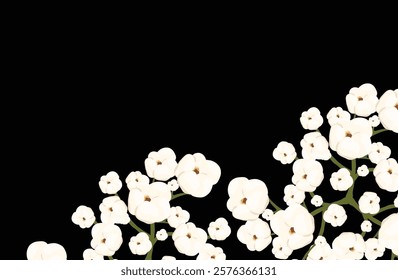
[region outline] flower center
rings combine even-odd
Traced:
[[[312,143],[311,142],[310,147],[314,148],[316,146]]]
[[[192,236],[189,232],[186,236],[190,239]]]
[[[103,238],[101,241],[101,243],[105,244],[106,240],[106,238]]]
[[[354,247],[350,247],[349,249],[351,252],[355,251],[355,248]]]
[[[113,212],[113,208],[111,207],[109,207],[109,211],[112,212]]]
[[[199,174],[199,169],[200,168],[196,167],[192,170],[197,174]]]
[[[291,234],[291,235],[295,233],[294,227],[291,227],[289,230],[289,234]]]
[[[396,103],[394,107],[398,110],[398,103]]]
[[[351,138],[352,136],[351,132],[347,131],[346,130],[345,136]]]
[[[253,235],[253,240],[257,240],[259,238],[255,235]]]
[[[157,165],[161,165],[163,163],[159,160],[156,161]]]
[[[144,201],[146,201],[150,202],[151,200],[151,199],[147,194],[144,198]]]
[[[212,254],[211,259],[216,259],[216,257],[217,256],[213,255]]]
[[[390,169],[387,171],[390,175],[391,174],[393,173],[392,170],[392,169]]]
[[[241,199],[241,204],[246,204],[247,200],[246,196],[245,198]]]
[[[304,179],[307,179],[307,174],[305,174],[301,177]]]
[[[359,96],[358,97],[358,101],[363,101],[363,97]]]

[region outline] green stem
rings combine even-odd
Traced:
[[[282,209],[276,205],[270,198],[269,200],[270,204],[274,207],[276,211],[278,211]]]
[[[131,220],[130,220],[129,224],[135,229],[139,232],[146,232],[138,226]]]
[[[383,132],[387,131],[387,129],[386,129],[382,128],[384,129],[374,130],[372,136],[376,135]]]
[[[394,260],[396,256],[391,250],[391,260]]]
[[[181,193],[175,194],[172,196],[171,200],[175,199],[182,196],[187,195],[186,193],[182,192]]]
[[[322,217],[321,226],[321,227],[319,231],[318,236],[323,236],[323,235],[325,228],[325,221]]]
[[[347,168],[342,164],[335,158],[332,156],[331,156],[330,160],[337,166],[340,168],[342,168],[349,169]]]
[[[308,256],[308,255],[312,249],[315,245],[311,245],[309,249],[305,254],[302,259],[302,260],[306,260]]]
[[[156,244],[157,240],[155,236],[155,223],[151,224],[150,225],[150,231],[149,238],[152,244],[152,248],[151,249],[147,254],[145,258],[145,260],[152,260],[152,258],[155,242]]]
[[[390,204],[390,205],[385,206],[380,209],[378,213],[374,214],[376,215],[388,210],[393,209],[395,209],[396,208],[394,204]]]
[[[110,260],[113,260],[113,257],[112,256],[108,256],[109,261]]]

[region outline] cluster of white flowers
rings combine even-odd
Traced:
[[[321,134],[320,127],[326,123],[319,109],[313,106],[301,114],[300,123],[306,132],[300,142],[301,157],[293,144],[282,140],[273,151],[272,157],[284,165],[292,164],[291,182],[285,186],[283,200],[287,207],[277,206],[269,196],[269,190],[265,182],[257,178],[235,177],[228,184],[228,199],[226,205],[232,217],[243,223],[234,235],[250,251],[262,251],[269,247],[276,259],[289,259],[296,250],[308,247],[303,259],[309,260],[366,259],[373,260],[383,257],[389,249],[393,260],[398,254],[398,162],[391,155],[391,149],[379,141],[374,141],[372,136],[387,131],[398,133],[398,90],[386,90],[379,99],[376,89],[372,84],[367,83],[357,87],[353,87],[346,96],[347,111],[340,107],[332,107],[326,115],[329,128],[328,135]],[[172,203],[174,199],[186,195],[202,198],[210,194],[213,187],[220,180],[221,170],[218,164],[199,153],[185,155],[178,161],[175,153],[169,146],[150,152],[144,162],[146,175],[134,169],[125,179],[129,194],[126,202],[117,194],[123,187],[123,183],[117,172],[111,171],[100,178],[99,183],[100,190],[107,195],[99,205],[100,220],[96,220],[94,210],[84,205],[78,206],[71,217],[73,223],[83,228],[91,228],[91,245],[82,252],[83,260],[107,259],[112,259],[124,241],[120,225],[130,225],[134,231],[129,238],[128,246],[133,255],[141,255],[150,260],[156,242],[166,241],[170,236],[179,253],[201,260],[223,260],[227,258],[222,248],[214,244],[228,238],[232,233],[227,218],[221,217],[209,222],[208,229],[199,228],[192,220],[188,210]],[[27,259],[67,259],[66,251],[60,244],[39,241],[31,243],[27,251]],[[328,226],[334,233],[350,219],[347,207],[355,209],[363,218],[357,231],[341,231],[329,243],[324,233]],[[373,175],[377,186],[370,191],[364,191],[354,187],[358,178],[368,176]],[[320,185],[332,192],[345,193],[344,197],[335,201],[325,201],[331,197],[322,197],[318,191]],[[325,161],[331,161],[337,168],[329,175],[323,170]],[[391,203],[383,201],[381,193],[392,195]],[[338,157],[351,162],[351,167],[346,167],[339,161]],[[146,231],[135,223],[135,219],[150,227]],[[161,260],[173,260],[177,257],[165,253]],[[357,167],[357,160],[370,161]],[[316,224],[315,217],[321,214],[320,225]],[[311,204],[311,208],[306,205],[306,198]],[[384,219],[379,219],[381,212],[385,215]]]

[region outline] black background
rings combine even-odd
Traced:
[[[289,141],[300,151],[299,141],[306,132],[298,121],[302,112],[314,106],[320,109],[325,121],[323,128],[327,128],[326,113],[333,107],[339,106],[346,109],[345,96],[352,87],[357,87],[364,83],[372,83],[378,91],[378,97],[387,90],[397,88],[396,53],[381,52],[362,44],[355,34],[348,39],[313,33],[304,38],[301,28],[290,28],[270,34],[270,30],[258,30],[249,34],[244,30],[212,35],[196,34],[169,33],[164,30],[137,38],[134,33],[115,35],[112,30],[94,33],[87,27],[76,34],[67,34],[65,27],[59,36],[52,32],[35,33],[27,28],[19,44],[9,46],[13,53],[7,75],[10,99],[2,106],[10,111],[3,120],[3,161],[5,182],[3,188],[2,241],[7,245],[1,259],[26,259],[26,250],[30,243],[40,240],[59,243],[65,247],[69,259],[82,259],[82,252],[90,246],[90,229],[82,229],[71,222],[71,215],[80,204],[92,207],[99,220],[99,205],[105,196],[100,190],[98,184],[100,177],[110,171],[116,171],[123,181],[131,171],[145,172],[144,161],[150,152],[168,146],[175,151],[178,161],[186,154],[199,152],[220,165],[222,173],[220,180],[207,197],[200,199],[186,196],[172,202],[191,212],[191,221],[205,229],[211,221],[223,215],[230,223],[232,234],[226,241],[212,243],[223,248],[228,259],[272,259],[271,245],[262,252],[250,252],[236,239],[236,231],[244,222],[233,219],[226,207],[228,182],[237,176],[262,179],[268,187],[271,199],[284,209],[283,187],[291,182],[291,166],[284,166],[272,158],[272,151],[281,140]],[[128,225],[122,226],[124,243],[114,257],[120,259],[143,259],[130,253],[127,244],[134,232]],[[160,258],[165,254],[183,258],[187,257],[177,254],[170,237],[166,242],[156,244],[153,258]],[[393,151],[392,157],[397,158],[396,135],[390,132],[384,139]],[[348,230],[358,231],[361,220],[345,224]],[[121,195],[127,203],[127,192],[125,183]],[[338,230],[327,225],[326,230],[336,235]],[[297,258],[305,254],[306,248],[297,252]],[[375,37],[375,42],[382,44],[382,40]]]

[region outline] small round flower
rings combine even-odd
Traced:
[[[92,226],[95,221],[95,216],[93,211],[91,208],[84,205],[80,205],[72,215],[71,219],[74,224],[78,225],[82,228],[88,228]]]
[[[373,116],[369,118],[369,121],[372,127],[374,127],[374,128],[380,125],[381,122],[380,121],[379,117],[377,115],[373,115]]]
[[[338,236],[336,237],[332,243],[333,252],[337,260],[358,260],[363,259],[366,248],[365,242],[360,234],[355,233],[351,232],[343,232]]]
[[[226,256],[222,248],[218,247],[215,247],[214,245],[207,243],[200,249],[200,250],[198,255],[196,259],[199,260],[226,260]]]
[[[173,206],[175,207],[171,207],[170,214],[167,220],[168,223],[171,227],[176,228],[180,225],[188,222],[190,218],[190,213],[179,206]]]
[[[187,154],[179,161],[177,166],[175,170],[175,174],[177,178],[177,181],[182,191],[195,197],[201,198],[207,196],[211,191],[213,186],[219,181],[221,174],[221,170],[218,164],[211,160],[207,160],[203,154],[199,153],[192,154]]]
[[[388,158],[390,159],[381,160],[378,162],[373,171],[373,173],[375,177],[376,182],[381,189],[391,192],[395,192],[398,191],[398,165],[397,161],[393,158]]]
[[[106,194],[116,194],[122,187],[122,182],[120,179],[118,174],[114,171],[110,171],[105,175],[101,176],[99,183],[99,186],[102,192]]]
[[[167,184],[169,187],[170,191],[172,191],[172,192],[177,190],[179,187],[178,183],[176,179],[174,179],[170,180]]]
[[[364,220],[361,224],[361,230],[364,232],[371,232],[372,230],[372,223],[370,221],[366,220]]]
[[[351,119],[351,116],[349,112],[345,110],[344,110],[340,107],[333,107],[327,114],[326,118],[327,117],[329,125],[332,126],[336,124],[340,124],[346,122],[346,121]]]
[[[366,259],[371,260],[375,260],[378,258],[383,256],[385,251],[385,247],[380,243],[378,239],[374,238],[369,238],[365,243],[366,248],[365,253],[365,255]]]
[[[271,209],[265,209],[261,216],[263,216],[261,217],[268,221],[271,219],[274,213]]]
[[[340,168],[337,172],[333,172],[330,179],[330,183],[333,189],[339,191],[345,191],[349,189],[352,185],[354,181],[350,174],[349,170],[345,168]]]
[[[143,232],[141,232],[136,235],[131,237],[128,245],[132,253],[136,255],[144,255],[149,252],[152,248],[152,244],[147,233]]]
[[[365,165],[361,165],[361,166],[357,168],[357,172],[358,176],[363,177],[365,177],[369,174],[369,170],[367,166]]]
[[[310,251],[307,257],[307,260],[331,260],[335,259],[334,256],[333,251],[331,247],[323,236],[319,236],[315,239],[314,244],[315,244]]]
[[[174,244],[178,251],[179,252],[188,256],[194,256],[199,253],[199,252],[206,242],[207,240],[207,232],[197,226],[191,222],[185,223],[187,224],[182,224],[176,228],[172,235],[172,239],[174,240]]]
[[[394,205],[397,209],[398,207],[398,193],[397,196],[394,201]]]
[[[175,175],[174,172],[177,165],[175,152],[171,148],[165,147],[158,151],[154,151],[150,152],[144,162],[147,175],[151,178],[161,181],[166,181]]]
[[[121,200],[119,196],[115,195],[114,196],[110,196],[103,199],[102,203],[100,204],[99,208],[101,212],[101,221],[104,223],[108,223],[127,224],[130,222],[130,218],[127,211],[128,211],[127,206],[123,200]]]
[[[314,240],[314,244],[318,246],[326,246],[328,244],[326,238],[324,236],[320,236],[320,235]]]
[[[376,88],[370,83],[365,83],[359,87],[355,87],[351,88],[349,92],[346,96],[346,101],[347,107],[350,113],[363,117],[367,117],[376,111],[376,106],[378,101]]]
[[[162,241],[166,240],[168,238],[168,234],[166,230],[164,229],[162,229],[156,232],[156,236],[157,240]]]
[[[306,192],[311,192],[315,191],[317,187],[321,184],[324,178],[323,169],[322,165],[318,161],[310,159],[299,159],[294,162],[293,167],[293,171],[292,182],[296,185],[299,190]]]
[[[303,158],[307,159],[322,160],[328,160],[331,158],[331,154],[329,150],[329,146],[327,140],[320,132],[316,131],[314,132],[310,132],[304,135],[303,139],[299,142],[302,148],[302,154]]]
[[[323,204],[323,200],[321,196],[319,195],[314,195],[311,199],[311,204],[317,207],[319,207]]]
[[[262,181],[258,179],[249,179],[245,177],[238,177],[231,180],[228,186],[228,192],[229,198],[227,202],[227,206],[228,210],[232,212],[233,217],[237,219],[246,221],[249,220],[254,220],[258,218],[262,214],[266,208],[269,202],[268,191],[266,184]]]
[[[333,227],[337,227],[342,226],[347,219],[347,217],[345,209],[341,205],[335,204],[330,204],[327,209],[324,213],[323,218],[325,222],[330,223]]]
[[[176,260],[176,257],[167,255],[165,255],[160,259],[162,260],[166,260],[167,261],[172,260]]]
[[[310,110],[305,111],[301,114],[300,121],[301,124],[304,129],[311,130],[317,130],[323,123],[323,118],[318,108],[314,107],[312,107],[308,109]]]
[[[48,243],[44,241],[35,241],[28,246],[26,254],[28,260],[66,260],[67,258],[67,254],[64,247],[61,245],[57,243]]]
[[[231,233],[231,229],[226,219],[222,217],[220,217],[214,221],[209,223],[208,231],[210,238],[214,240],[225,240]]]
[[[104,256],[100,254],[98,254],[95,250],[91,248],[88,248],[83,251],[83,260],[103,260],[104,258]]]
[[[381,122],[384,128],[392,131],[398,134],[398,121],[397,123],[398,115],[398,109],[397,111],[398,103],[398,89],[393,90],[387,90],[380,98],[376,107],[377,112]]]
[[[288,245],[286,240],[280,237],[275,237],[272,242],[272,252],[277,259],[286,259],[291,255],[293,251]]]
[[[91,247],[99,254],[105,256],[113,256],[116,251],[120,248],[123,242],[122,234],[121,230],[117,225],[109,223],[105,224],[106,223],[98,223],[93,226],[91,231],[92,239],[90,243]]]
[[[380,208],[380,197],[375,192],[371,192],[367,191],[362,194],[358,201],[360,211],[365,214],[375,214],[379,212]]]
[[[387,159],[390,157],[391,153],[391,149],[387,146],[380,142],[375,142],[377,143],[372,143],[371,148],[371,150],[368,156],[370,161],[375,164],[377,164],[382,160]]]
[[[272,239],[271,234],[271,230],[268,224],[264,221],[260,219],[255,219],[257,220],[246,221],[246,223],[239,228],[237,232],[237,237],[240,242],[246,245],[249,251],[262,251],[271,243]]]
[[[285,141],[281,141],[273,151],[272,156],[273,154],[274,159],[279,161],[283,164],[289,164],[293,162],[297,156],[297,153],[294,147],[291,143]]]
[[[296,203],[300,204],[304,201],[305,197],[305,195],[304,191],[298,189],[295,185],[291,184],[289,184],[285,186],[284,191],[284,195],[283,199],[289,207],[292,203]]]
[[[134,188],[141,187],[145,187],[149,185],[150,184],[150,180],[148,176],[144,174],[143,174],[139,171],[132,171],[134,172],[130,172],[125,181],[129,190],[131,190]]]
[[[386,248],[391,249],[394,254],[398,256],[398,233],[397,235],[398,227],[398,213],[393,213],[383,219],[379,231],[379,235],[378,235],[380,243]]]

